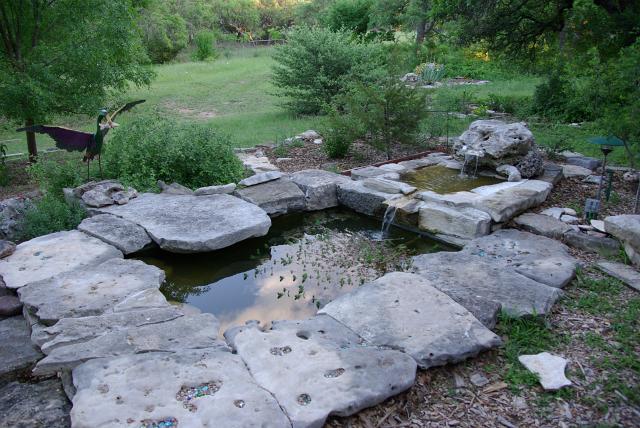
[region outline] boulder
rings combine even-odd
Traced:
[[[176,195],[193,195],[194,191],[180,184],[175,182],[168,184],[161,180],[157,180],[157,184],[159,188],[163,194]]]
[[[586,177],[581,181],[584,183],[599,185],[603,182],[603,184],[606,183],[606,179],[603,178],[603,176],[597,175],[590,175]]]
[[[60,380],[50,379],[35,383],[29,383],[11,382],[0,389],[0,425],[7,427],[44,427],[67,428],[71,427],[69,413],[72,407],[64,393]]]
[[[113,206],[100,209],[102,213],[113,214],[143,227],[155,242],[163,249],[170,252],[182,253],[205,252],[227,247],[246,239],[266,235],[271,225],[271,221],[265,211],[255,205],[230,195],[219,195],[201,196],[154,194],[142,194],[125,206]]]
[[[544,158],[541,152],[537,149],[532,149],[521,159],[519,161],[515,166],[518,171],[523,178],[529,178],[536,177],[544,173],[545,170],[544,165]],[[508,181],[512,181],[511,179]]]
[[[564,236],[564,242],[570,246],[585,251],[599,254],[604,257],[613,257],[618,255],[621,247],[618,241],[614,239],[600,236],[595,236],[578,231],[570,230]]]
[[[561,221],[567,224],[576,224],[580,223],[581,219],[575,216],[567,214],[563,214],[560,218]]]
[[[243,153],[238,153],[237,156],[242,162],[245,170],[249,171],[254,174],[258,174],[266,172],[279,171],[279,168],[271,163],[267,157],[263,155],[257,156],[255,154]]]
[[[207,348],[198,350],[187,350],[171,354],[156,352],[89,361],[76,368],[73,373],[73,379],[77,392],[73,399],[71,415],[73,426],[79,428],[103,427],[112,428],[127,426],[138,427],[195,427],[216,426],[228,428],[277,428],[290,427],[291,423],[270,392],[259,386],[249,373],[239,356],[216,349]]]
[[[598,268],[607,274],[623,282],[635,290],[640,291],[640,273],[632,267],[622,263],[602,260],[595,263]]]
[[[0,240],[0,259],[4,258],[9,256],[15,252],[16,246],[13,242],[5,240]]]
[[[108,214],[99,214],[83,220],[78,227],[79,230],[89,235],[97,238],[115,247],[126,255],[138,252],[153,245],[153,242],[145,230],[137,224],[116,216]]]
[[[453,207],[472,207],[475,201],[480,198],[480,195],[470,192],[464,191],[452,193],[441,194],[431,191],[424,191],[418,193],[416,197],[426,202],[433,202]]]
[[[590,170],[594,170],[602,165],[602,161],[598,159],[590,157],[582,156],[571,156],[565,158],[565,162],[570,165],[574,165],[589,169]]]
[[[371,216],[382,217],[386,208],[385,201],[394,197],[401,196],[397,194],[391,194],[378,191],[369,188],[364,185],[362,181],[355,181],[352,180],[343,182],[337,184],[337,194],[339,203],[359,213]]]
[[[28,208],[32,206],[35,195],[32,197],[16,197],[5,199],[0,202],[0,239],[7,240],[15,240],[19,237],[20,231],[20,224],[24,215]]]
[[[563,387],[571,385],[571,381],[565,377],[564,372],[567,364],[567,360],[561,357],[553,355],[547,352],[543,352],[535,355],[522,355],[518,357],[519,361],[530,371],[538,376],[541,384],[545,390],[555,391]]]
[[[38,319],[41,324],[52,325],[63,318],[83,317],[117,311],[119,306],[127,307],[141,293],[151,291],[161,297],[159,289],[165,278],[164,272],[158,268],[137,260],[111,259],[99,265],[91,266],[59,274],[44,280],[32,282],[18,290],[20,298],[30,313]],[[163,305],[167,305],[166,300],[162,299]]]
[[[530,213],[525,213],[515,218],[514,223],[524,230],[553,239],[561,239],[564,234],[572,229],[569,225],[553,217],[546,215]]]
[[[592,175],[592,170],[584,167],[573,165],[563,165],[562,169],[564,177],[569,178],[582,177],[586,177]]]
[[[416,187],[411,186],[405,183],[400,182],[377,177],[373,178],[367,178],[363,180],[364,186],[373,190],[385,193],[396,194],[402,194],[407,195],[417,190]]]
[[[23,305],[17,297],[12,295],[5,295],[0,297],[0,319],[15,316],[21,314]]]
[[[285,174],[279,171],[270,171],[268,172],[264,172],[256,174],[250,177],[246,178],[237,183],[241,186],[247,187],[256,185],[279,179],[285,176]]]
[[[431,202],[425,202],[420,206],[419,217],[419,228],[429,232],[438,236],[445,235],[470,240],[482,236],[488,235],[491,230],[491,217],[484,212],[473,208],[468,208],[450,207],[443,204]]]
[[[546,163],[543,170],[542,174],[536,178],[539,180],[548,182],[555,186],[559,182],[564,178],[563,172],[563,168],[559,165],[554,164]]]
[[[329,315],[362,337],[367,343],[387,348],[401,350],[412,356],[420,367],[426,368],[462,361],[501,344],[501,339],[485,327],[467,310],[444,293],[435,288],[436,284],[420,276],[408,273],[394,272],[384,276],[328,303],[319,313]]]
[[[254,325],[234,330],[229,342],[246,365],[257,383],[272,394],[289,417],[294,427],[321,428],[329,415],[348,416],[382,401],[407,389],[413,385],[416,372],[416,364],[411,357],[396,350],[359,346],[341,346],[332,339],[342,334],[330,330],[306,329],[300,330],[294,325],[281,326],[278,330],[263,332]],[[338,331],[346,330],[344,326],[337,325]]]
[[[30,333],[28,324],[22,316],[14,316],[0,321],[0,364],[0,385],[26,375],[28,375],[31,369],[43,356],[42,354],[30,340]]]
[[[194,194],[197,196],[202,196],[218,194],[231,194],[236,188],[236,183],[228,183],[230,184],[204,187],[199,188],[195,190]]]
[[[501,165],[496,168],[496,172],[508,178],[508,182],[517,182],[522,180],[520,172],[517,168],[511,165]]]
[[[74,189],[73,194],[82,201],[83,205],[90,207],[100,207],[115,204],[123,205],[133,198],[137,197],[137,191],[132,188],[126,188],[121,184],[114,180],[103,180],[105,181],[87,183]]]
[[[552,207],[544,210],[539,213],[542,215],[549,216],[559,220],[565,212],[565,208],[556,207]]]
[[[631,260],[636,266],[640,266],[640,215],[620,215],[616,216],[605,217],[604,224],[605,231],[619,240],[624,244],[625,251]]]
[[[400,79],[402,82],[411,83],[417,83],[420,79],[420,78],[417,74],[413,73],[407,73]]]
[[[0,260],[0,274],[3,278],[8,288],[19,288],[29,283],[46,279],[58,274],[72,271],[82,267],[94,266],[113,258],[123,258],[122,253],[114,247],[78,231],[65,231],[42,236],[18,245],[14,254],[6,258]]]
[[[338,206],[337,185],[339,183],[351,181],[348,177],[328,171],[312,169],[295,172],[291,176],[291,180],[303,191],[305,198],[305,210],[310,211],[321,210]]]
[[[308,130],[296,136],[297,139],[308,140],[313,140],[320,139],[321,135],[317,132],[314,130]]]
[[[291,181],[287,176],[276,180],[267,182],[236,190],[234,195],[263,209],[269,215],[273,217],[285,214],[304,210],[305,206],[305,196],[298,186]]]
[[[373,166],[368,166],[366,167],[358,168],[351,170],[351,176],[352,180],[363,180],[367,178],[373,178],[391,173],[388,170]]]
[[[516,215],[540,204],[544,202],[552,189],[552,185],[547,182],[536,180],[528,180],[514,183],[502,183],[491,186],[485,186],[471,190],[473,193],[477,193],[482,196],[474,201],[473,207],[489,214],[495,222],[499,223],[507,221]],[[503,186],[507,184],[512,186]]]

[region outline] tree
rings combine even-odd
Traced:
[[[334,31],[346,29],[361,35],[367,33],[369,26],[369,22],[370,10],[372,6],[372,0],[338,0],[330,6],[327,11],[325,20],[328,27]]]
[[[433,11],[433,2],[430,0],[378,0],[372,9],[373,20],[373,25],[381,29],[392,29],[401,28],[414,30],[416,33],[416,45],[422,44],[426,37],[435,27],[437,21]]]
[[[92,113],[103,104],[109,92],[124,90],[129,83],[139,85],[148,84],[154,74],[143,64],[148,61],[141,44],[135,25],[135,12],[130,0],[112,0],[107,2],[100,0],[13,0],[0,2],[0,110],[1,115],[29,126],[54,114]],[[27,142],[30,161],[35,161],[38,155],[35,134],[27,132]]]
[[[189,41],[189,34],[186,20],[179,13],[170,11],[166,3],[159,1],[155,1],[141,11],[138,21],[138,25],[142,34],[142,39],[148,55],[153,63],[162,63],[170,61],[175,58],[180,51],[186,47]]]
[[[259,12],[254,0],[212,0],[213,8],[217,17],[220,28],[224,31],[236,34],[238,38],[246,36],[251,40],[253,37],[252,33],[259,28],[260,19]]]

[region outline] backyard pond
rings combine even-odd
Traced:
[[[343,210],[329,210],[320,212],[296,214],[274,219],[272,228],[267,236],[248,240],[225,249],[209,253],[182,255],[158,251],[142,255],[139,259],[165,270],[166,281],[161,290],[169,300],[185,302],[217,316],[221,323],[221,331],[232,325],[241,324],[249,320],[259,320],[264,324],[276,319],[301,319],[311,316],[328,302],[368,281],[375,279],[388,271],[408,269],[412,255],[452,249],[432,240],[392,226],[383,234],[380,221]]]
[[[419,169],[413,172],[406,174],[402,177],[403,181],[421,190],[427,190],[442,194],[464,191],[469,191],[477,187],[505,182],[504,180],[494,177],[478,175],[474,177],[470,177],[459,172],[461,171],[437,165]]]

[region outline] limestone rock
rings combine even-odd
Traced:
[[[105,181],[87,183],[73,190],[74,195],[81,200],[84,205],[90,207],[99,207],[111,205],[115,203],[122,205],[126,203],[131,199],[137,197],[137,193],[135,189],[129,188],[125,189],[123,185],[114,180],[103,180]]]
[[[295,172],[291,176],[291,180],[301,189],[304,194],[306,203],[305,209],[309,211],[321,210],[338,206],[337,189],[337,184],[340,183],[350,181],[348,177],[328,171],[312,169]]]
[[[537,180],[527,180],[513,183],[504,183],[512,186],[501,186],[500,184],[492,186],[484,186],[480,188],[476,188],[471,192],[480,194],[482,196],[473,202],[473,207],[487,213],[491,216],[494,221],[499,223],[507,221],[517,214],[536,206],[544,202],[552,189],[552,184]],[[492,189],[498,190],[491,192]]]
[[[321,136],[317,131],[313,130],[308,130],[304,132],[295,137],[303,140],[315,140],[321,138]]]
[[[565,213],[565,209],[564,208],[556,207],[552,207],[544,210],[539,213],[542,215],[549,216],[555,218],[555,219],[560,220],[561,216]]]
[[[570,165],[574,165],[582,167],[591,170],[593,170],[601,166],[602,162],[601,160],[595,158],[583,156],[573,156],[565,158],[565,162]]]
[[[598,268],[607,274],[623,282],[638,291],[640,291],[640,272],[630,266],[621,263],[601,260],[595,264]]]
[[[472,207],[475,201],[481,197],[479,194],[464,191],[452,193],[441,194],[431,191],[424,191],[418,193],[416,197],[426,202],[435,202],[454,207]]]
[[[563,165],[563,176],[567,178],[582,177],[586,177],[592,174],[592,170],[580,166],[572,165]]]
[[[442,204],[430,202],[425,202],[421,205],[419,217],[419,229],[438,235],[447,235],[469,240],[490,234],[491,217],[485,212],[472,208],[453,208]]]
[[[35,363],[43,357],[35,345],[31,342],[28,324],[22,316],[14,316],[0,321],[0,363],[0,386],[4,383],[15,379],[20,376],[28,373]]]
[[[33,204],[35,197],[23,197],[23,196],[5,199],[0,202],[0,239],[9,240],[14,240],[20,237],[20,224],[24,216],[24,214]]]
[[[19,299],[15,296],[11,295],[7,295],[3,296],[0,296],[0,319],[8,317],[19,315],[22,311],[22,304]]]
[[[8,288],[19,288],[29,283],[49,278],[60,273],[68,272],[86,266],[94,266],[112,258],[123,258],[122,253],[114,247],[78,231],[65,231],[42,236],[23,243],[17,246],[15,253],[8,257],[0,260],[0,274],[3,278]]]
[[[577,231],[571,230],[564,235],[564,241],[570,246],[585,251],[599,254],[606,257],[610,257],[618,255],[620,250],[620,245],[618,241],[611,238],[594,236]]]
[[[537,177],[538,180],[545,181],[550,183],[555,186],[559,182],[564,178],[563,169],[560,165],[546,163],[544,167],[543,171],[541,175]]]
[[[71,418],[74,428],[117,428],[125,426],[139,427],[170,420],[175,421],[179,427],[193,427],[216,426],[228,428],[277,428],[292,427],[289,420],[269,392],[257,385],[238,356],[215,349],[201,349],[170,354],[155,352],[89,361],[74,369],[73,377],[77,392],[73,400]]]
[[[97,238],[115,247],[126,255],[134,253],[153,245],[153,242],[145,230],[141,227],[134,223],[113,215],[107,214],[99,214],[83,220],[78,227],[79,230],[89,235]]]
[[[71,406],[62,388],[60,381],[56,379],[50,379],[35,383],[27,383],[11,382],[0,389],[0,426],[7,427],[19,427],[23,428],[32,427],[70,428],[70,419],[69,414]]]
[[[624,242],[628,242],[632,247],[637,249],[640,248],[640,215],[619,215],[617,216],[610,216],[605,218],[604,223],[606,232]]]
[[[605,224],[604,221],[600,220],[592,219],[590,221],[590,225],[597,230],[604,233],[606,232],[605,228]]]
[[[336,344],[341,348],[360,346],[365,344],[364,340],[354,332],[328,315],[319,314],[314,317],[302,320],[278,320],[272,322],[271,330],[293,332],[299,337],[311,337],[312,335],[321,337],[323,340],[327,340]]]
[[[400,193],[406,195],[410,194],[417,190],[416,188],[405,183],[395,181],[376,177],[374,178],[367,178],[363,180],[364,186],[373,190],[385,193],[396,194]]]
[[[581,221],[580,220],[578,217],[571,215],[567,214],[563,214],[560,218],[561,221],[567,224],[577,224]]]
[[[168,184],[161,180],[157,180],[157,184],[161,191],[161,193],[173,195],[191,195],[195,193],[192,190],[180,184],[175,182]]]
[[[237,156],[242,162],[246,170],[251,172],[254,174],[260,174],[266,172],[270,172],[279,171],[279,168],[271,163],[267,157],[263,155],[257,156],[254,154],[242,153],[238,153]]]
[[[571,381],[565,377],[564,372],[567,364],[567,360],[561,357],[553,355],[547,352],[543,352],[535,355],[522,355],[518,357],[519,361],[530,371],[538,375],[541,384],[545,390],[550,390],[554,391],[566,386],[571,386]]]
[[[435,283],[417,275],[397,272],[388,274],[330,302],[318,312],[329,315],[354,331],[369,343],[379,346],[402,350],[413,357],[421,367],[425,368],[458,362],[501,344],[500,339],[483,325],[467,310],[435,287]]]
[[[239,182],[239,185],[247,187],[256,185],[260,184],[279,179],[286,175],[279,171],[270,171],[256,174],[250,177],[244,179]]]
[[[101,208],[101,212],[115,215],[142,226],[155,242],[164,250],[179,253],[205,252],[227,247],[248,238],[264,236],[268,231],[272,223],[264,210],[250,203],[229,195],[192,196],[187,195],[143,194],[126,205]]]
[[[573,229],[565,223],[551,216],[531,213],[525,213],[515,218],[514,222],[524,230],[553,239],[561,239],[564,234]]]
[[[38,318],[40,322],[46,325],[51,325],[63,318],[70,318],[95,315],[113,311],[116,306],[136,297],[140,293],[150,289],[160,295],[159,287],[164,280],[164,271],[136,260],[112,259],[96,266],[92,266],[57,275],[47,279],[31,283],[18,290],[21,300],[30,312]]]
[[[351,181],[342,182],[337,185],[337,190],[338,200],[340,204],[362,214],[380,217],[383,215],[385,208],[385,201],[394,197],[399,197],[396,195],[377,191],[367,187],[360,181]]]
[[[276,180],[270,181],[244,188],[236,190],[234,194],[240,198],[261,208],[269,215],[273,217],[285,214],[304,210],[305,206],[305,196],[299,187],[286,177],[283,177]]]
[[[156,324],[144,324],[140,326],[131,326],[120,329],[116,329],[82,342],[71,342],[63,344],[48,350],[49,354],[36,365],[34,373],[43,375],[72,369],[83,362],[92,359],[153,352],[177,352],[188,349],[198,349],[212,347],[218,347],[224,350],[224,346],[218,339],[219,321],[211,314],[201,314],[184,316]]]
[[[517,182],[523,180],[519,170],[515,167],[511,165],[502,165],[496,168],[496,172],[503,175],[503,176],[507,177],[509,182]]]
[[[195,190],[194,194],[197,196],[202,196],[218,194],[231,194],[236,188],[236,183],[230,183],[225,185],[218,185],[199,188]]]
[[[519,172],[522,178],[530,178],[538,176],[544,172],[544,159],[540,151],[536,147],[527,153],[515,166]],[[511,180],[511,176],[509,181],[518,181],[516,180]]]
[[[15,252],[16,246],[13,242],[4,240],[0,240],[0,259],[4,258],[9,256]]]
[[[289,417],[294,427],[322,427],[328,415],[347,416],[378,403],[409,388],[414,383],[416,364],[411,357],[398,351],[357,346],[344,348],[332,340],[337,334],[324,334],[315,330],[287,328],[263,332],[255,327],[246,327],[235,333],[230,343],[244,361],[256,382],[272,393]]]
[[[401,174],[406,172],[407,169],[403,166],[395,163],[388,163],[390,164],[386,164],[379,166],[379,168],[389,172],[393,172]]]
[[[363,180],[367,178],[371,178],[376,177],[390,173],[388,170],[373,166],[368,166],[366,167],[358,168],[351,170],[351,176],[352,180]]]

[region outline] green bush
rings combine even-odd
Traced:
[[[486,103],[491,110],[515,115],[522,118],[528,116],[532,108],[532,99],[528,96],[520,96],[505,94],[507,95],[492,93],[490,93],[487,98]]]
[[[139,20],[139,26],[141,30],[143,43],[152,62],[157,63],[162,63],[173,60],[179,52],[187,46],[188,40],[188,33],[186,21],[179,14],[171,14],[163,3],[157,1],[151,10],[144,10]]]
[[[200,61],[204,61],[210,58],[215,58],[217,55],[214,45],[215,40],[215,36],[213,32],[209,31],[202,31],[197,33],[194,39],[194,42],[196,46],[196,49],[194,53],[195,58]]]
[[[328,9],[324,20],[326,26],[332,30],[336,31],[341,30],[348,30],[358,34],[365,34],[368,30],[372,0],[336,0]]]
[[[274,57],[276,64],[273,70],[273,82],[283,95],[289,98],[288,106],[297,113],[308,114],[319,114],[324,107],[332,102],[333,98],[354,82],[370,81],[375,78],[383,61],[383,51],[380,45],[355,40],[350,32],[341,30],[335,32],[322,28],[299,27],[289,33],[287,44],[277,48]]]
[[[361,137],[364,133],[363,126],[355,117],[348,114],[341,114],[337,109],[333,108],[329,112],[325,126],[321,129],[324,140],[323,148],[329,157],[334,158],[342,158],[347,155],[354,140]]]
[[[536,87],[532,103],[532,111],[543,117],[550,119],[568,122],[577,122],[592,119],[587,106],[576,96],[578,92],[574,86],[562,72],[555,72],[544,82]]]
[[[111,176],[118,179],[140,191],[157,190],[156,183],[158,179],[167,182],[177,182],[191,188],[236,182],[243,177],[243,165],[235,155],[228,138],[205,126],[178,122],[172,119],[154,116],[142,116],[128,122],[126,127],[117,128],[105,146],[102,158],[105,171]]]
[[[58,161],[54,160],[42,159],[38,162],[31,165],[28,170],[31,179],[38,184],[39,188],[47,195],[61,199],[63,198],[63,189],[76,187],[85,182],[86,176],[86,166],[78,159]]]
[[[78,203],[68,204],[62,198],[49,194],[45,194],[45,196],[37,201],[26,210],[18,226],[20,240],[28,240],[40,236],[60,231],[75,229],[78,225],[86,216],[86,211]]]

